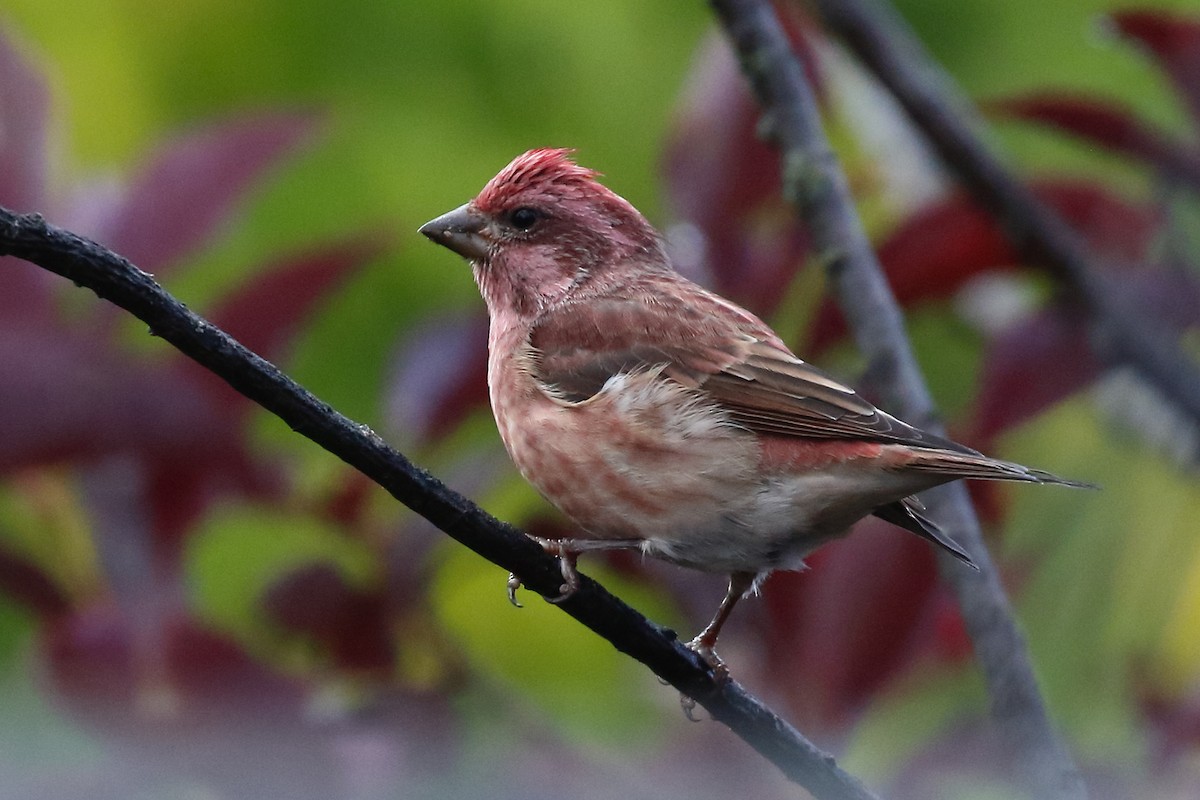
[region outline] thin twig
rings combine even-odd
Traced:
[[[827,142],[812,89],[769,0],[711,0],[764,109],[763,130],[783,151],[785,193],[810,228],[818,258],[825,264],[842,309],[885,394],[888,405],[910,421],[939,433],[942,427],[907,338],[900,311],[858,219],[846,179]],[[964,486],[955,483],[924,494],[930,515],[965,547],[980,569],[976,573],[947,556],[941,559],[941,573],[955,592],[987,684],[994,716],[1014,763],[1014,774],[1041,797],[1081,798],[1086,796],[1078,770],[1049,720],[1028,657],[1026,647],[982,537],[979,525]]]
[[[300,433],[366,475],[400,501],[461,543],[498,566],[521,576],[527,586],[544,595],[557,596],[562,579],[557,562],[513,526],[499,521],[388,446],[376,433],[336,412],[276,368],[185,307],[147,275],[116,254],[91,241],[48,224],[38,215],[23,216],[0,208],[0,254],[19,257],[86,287],[145,322],[153,334],[161,337]],[[875,796],[793,727],[732,680],[717,680],[695,653],[678,643],[675,632],[654,624],[583,575],[581,589],[559,607],[688,696],[817,798],[832,800],[869,800]]]
[[[827,25],[890,90],[948,167],[955,173],[979,203],[1000,219],[1017,251],[1027,262],[1040,265],[1058,279],[1084,305],[1091,323],[1093,346],[1105,361],[1129,366],[1173,405],[1200,426],[1200,366],[1184,352],[1155,315],[1137,307],[1129,296],[1093,267],[1095,260],[1079,236],[1048,208],[992,154],[976,131],[981,127],[974,109],[955,89],[951,81],[926,52],[901,18],[890,7],[867,0],[812,0]]]

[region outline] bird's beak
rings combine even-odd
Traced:
[[[418,231],[434,242],[444,246],[470,260],[482,260],[488,255],[489,241],[484,232],[487,219],[467,203],[422,225]]]

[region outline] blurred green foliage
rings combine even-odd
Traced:
[[[414,232],[423,221],[467,199],[517,152],[536,146],[571,146],[613,176],[613,186],[649,212],[656,207],[655,156],[694,43],[709,21],[703,6],[683,1],[647,3],[473,2],[418,3],[376,2],[96,2],[73,0],[54,2],[0,2],[0,14],[42,54],[58,91],[56,113],[65,134],[57,163],[61,177],[135,167],[137,156],[179,127],[261,106],[314,108],[326,114],[326,133],[318,147],[257,193],[241,224],[171,288],[199,307],[268,253],[376,225],[397,233],[398,256],[362,277],[310,333],[293,365],[299,378],[351,416],[370,419],[378,396],[381,364],[395,334],[423,312],[476,302],[469,271],[446,254],[433,251]]]

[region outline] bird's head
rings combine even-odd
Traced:
[[[492,316],[507,312],[527,317],[587,286],[594,289],[625,279],[631,270],[669,268],[660,235],[632,205],[597,181],[598,173],[575,164],[566,149],[536,149],[517,157],[494,177],[472,201],[423,225],[419,232],[468,259]]]

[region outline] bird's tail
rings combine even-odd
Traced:
[[[978,571],[978,567],[967,552],[935,523],[924,514],[924,506],[917,497],[911,496],[876,509],[873,515],[911,532],[943,549],[962,562]]]
[[[907,469],[943,475],[949,480],[960,479],[1002,480],[1061,485],[1074,488],[1096,489],[1100,487],[1093,484],[1066,479],[1045,471],[981,455],[931,449],[914,451],[913,460],[905,465]]]

